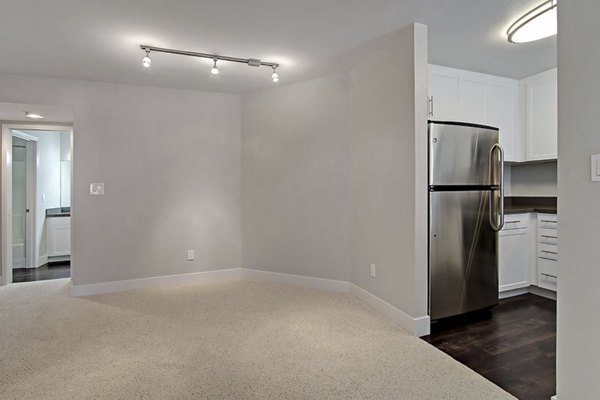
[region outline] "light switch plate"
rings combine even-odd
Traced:
[[[594,181],[600,181],[600,154],[596,154],[591,156],[591,180]]]
[[[104,183],[90,183],[90,195],[104,195]]]

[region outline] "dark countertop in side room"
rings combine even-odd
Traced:
[[[505,205],[505,214],[513,214],[534,212],[552,214],[557,214],[557,197],[505,197],[504,207]]]
[[[46,209],[46,216],[47,218],[54,217],[67,217],[71,216],[71,211],[70,207],[57,207],[59,208],[54,208]]]

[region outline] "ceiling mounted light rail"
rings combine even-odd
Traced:
[[[140,48],[145,52],[145,56],[142,61],[142,64],[147,68],[151,66],[152,62],[150,55],[151,52],[158,52],[193,57],[210,59],[213,60],[213,65],[211,69],[211,74],[215,75],[219,74],[219,70],[217,66],[217,61],[225,61],[245,64],[252,67],[257,67],[266,66],[272,68],[273,72],[271,77],[274,82],[278,82],[279,78],[277,71],[279,64],[271,62],[265,62],[258,59],[248,58],[248,59],[214,54],[194,52],[188,51],[157,47],[148,45],[140,45]]]
[[[555,35],[557,34],[557,0],[547,0],[541,4],[525,14],[513,23],[509,28],[507,32],[509,42],[517,44],[531,42]]]

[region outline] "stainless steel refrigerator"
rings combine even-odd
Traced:
[[[429,145],[429,310],[432,321],[490,307],[498,303],[498,232],[504,224],[503,192],[503,151],[498,142],[499,132],[497,128],[465,123],[430,121],[428,125]]]

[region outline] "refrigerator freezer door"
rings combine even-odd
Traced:
[[[448,191],[448,192],[430,192],[430,238],[429,242],[430,270],[430,318],[434,320],[492,306],[498,303],[497,234],[492,230],[489,220],[489,205],[490,191]]]
[[[490,160],[492,147],[498,143],[498,130],[474,125],[460,125],[429,122],[429,184],[446,186],[451,185],[496,185],[500,182],[491,182],[490,175]]]

